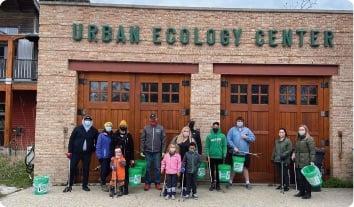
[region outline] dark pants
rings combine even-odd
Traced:
[[[186,194],[189,195],[192,190],[192,194],[196,194],[197,192],[197,172],[195,173],[186,173],[185,176],[186,176],[187,190]]]
[[[176,195],[176,190],[178,177],[177,174],[167,174],[166,177],[166,187],[167,195],[171,196],[172,195]]]
[[[216,182],[216,186],[220,186],[219,175],[218,165],[222,164],[222,159],[220,159],[210,158],[210,167],[213,184],[214,183]],[[216,170],[216,174],[215,172]]]
[[[80,160],[82,161],[83,171],[83,177],[82,186],[87,186],[88,184],[89,170],[91,155],[91,153],[73,153],[71,158],[70,167],[70,180],[69,185],[72,186],[74,182],[75,175],[77,166]]]
[[[160,184],[160,163],[161,153],[159,152],[153,152],[155,153],[150,152],[146,152],[146,162],[147,160],[146,172],[145,183],[150,185],[151,183]],[[155,178],[154,182],[152,179],[150,173],[151,163],[153,163],[153,169]]]
[[[311,186],[304,176],[301,172],[301,168],[296,168],[298,189],[299,189],[300,193],[304,195],[307,194],[311,195]]]
[[[288,166],[286,163],[283,163],[283,182],[284,186],[289,186],[289,181]],[[276,164],[278,175],[279,180],[280,178],[280,184],[282,184],[281,181],[282,178],[281,177],[282,173],[281,164],[282,163],[278,162]]]
[[[101,184],[104,185],[106,184],[106,180],[111,171],[110,166],[111,159],[109,158],[104,158],[99,160],[101,168],[100,169],[100,174]]]
[[[130,161],[131,160],[127,160],[126,163],[127,163],[125,167],[125,176],[124,189],[124,193],[128,193],[129,176]]]

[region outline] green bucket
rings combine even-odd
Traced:
[[[135,168],[129,168],[129,185],[132,186],[137,186],[141,184],[141,178],[142,168],[138,167],[133,167]]]
[[[146,160],[136,160],[135,163],[135,167],[141,167],[142,169],[142,171],[141,176],[144,177],[145,177],[146,173],[146,164],[147,166]]]
[[[49,190],[49,176],[35,176],[33,182],[33,191],[35,195],[40,195],[47,194]]]
[[[311,186],[316,187],[321,185],[322,183],[322,177],[320,171],[317,166],[313,165],[308,165],[301,169],[301,172],[309,183],[310,183]]]
[[[200,180],[204,179],[206,175],[206,164],[205,162],[201,162],[200,166],[199,166],[197,175],[197,179]]]
[[[226,164],[222,164],[218,165],[219,174],[219,178],[220,182],[225,182],[223,183],[229,182],[230,178],[231,170],[231,166]]]
[[[245,160],[245,157],[243,156],[234,156],[232,157],[233,163],[233,171],[237,173],[242,173],[243,171],[244,164]]]

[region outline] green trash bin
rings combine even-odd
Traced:
[[[313,165],[308,165],[301,169],[301,172],[312,187],[316,187],[321,185],[322,183],[322,179],[320,171],[317,166]]]
[[[129,168],[128,173],[129,171],[129,185],[132,186],[139,186],[141,184],[141,180],[142,174],[141,176],[142,170],[142,168],[140,167],[132,167],[134,168]]]
[[[146,160],[136,160],[135,163],[135,167],[140,167],[142,168],[142,172],[141,176],[144,177],[145,177],[146,173],[146,164],[147,166]]]
[[[205,178],[206,174],[206,164],[205,162],[201,162],[200,167],[199,165],[197,176],[197,180],[203,180]]]
[[[35,176],[33,182],[33,191],[35,195],[40,195],[47,194],[49,190],[49,176]]]
[[[242,173],[243,171],[244,164],[245,160],[245,156],[235,155],[237,156],[233,156],[232,158],[233,162],[233,171],[236,173]]]
[[[231,166],[226,164],[220,164],[219,166],[218,164],[219,178],[220,182],[226,183],[229,182],[230,178],[231,170]]]

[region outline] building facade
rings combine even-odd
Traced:
[[[290,137],[294,143],[298,125],[307,124],[317,146],[325,148],[325,175],[348,179],[352,179],[352,93],[353,89],[352,36],[352,13],[340,11],[292,11],[225,9],[177,8],[107,5],[80,3],[41,2],[37,97],[35,174],[51,175],[53,183],[65,183],[67,176],[67,161],[64,155],[72,128],[81,123],[82,115],[89,114],[93,116],[95,128],[101,129],[106,121],[112,121],[115,129],[122,118],[127,120],[129,130],[134,136],[136,155],[139,154],[140,133],[144,125],[148,123],[148,114],[156,111],[160,122],[165,128],[170,141],[191,118],[195,120],[204,140],[210,129],[212,122],[219,121],[224,134],[234,125],[236,117],[243,116],[247,125],[256,134],[256,141],[250,149],[263,154],[261,159],[253,159],[251,166],[251,180],[255,182],[271,182],[274,177],[274,170],[270,161],[273,145],[280,127],[286,127]],[[96,183],[98,174],[94,169],[98,164],[94,158],[91,164],[92,171],[90,180]]]

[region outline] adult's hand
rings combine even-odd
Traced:
[[[234,149],[235,154],[236,153],[240,152],[239,151],[239,150],[236,146]]]
[[[291,160],[292,159],[294,161],[296,157],[295,158],[295,153],[293,153],[292,156]]]
[[[72,155],[73,154],[68,152],[66,153],[65,154],[68,159],[71,159]]]
[[[141,157],[145,157],[145,155],[142,151],[140,154]]]

